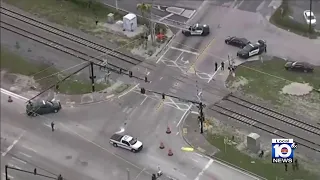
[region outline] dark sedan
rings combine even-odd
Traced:
[[[61,111],[61,105],[59,101],[58,101],[38,100],[40,101],[30,102],[26,105],[26,112],[28,116],[34,116],[46,114],[53,113],[57,113],[60,109]]]
[[[246,45],[250,44],[250,41],[245,38],[241,38],[233,36],[234,37],[227,37],[229,38],[225,39],[225,43],[229,45],[230,45],[241,48],[241,49],[245,47]]]
[[[314,69],[312,65],[308,63],[304,62],[287,62],[285,65],[285,69],[288,70],[296,71],[307,72],[313,72]]]

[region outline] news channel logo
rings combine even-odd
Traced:
[[[292,140],[294,139],[272,139],[272,163],[293,163],[294,151],[297,147],[297,144]]]

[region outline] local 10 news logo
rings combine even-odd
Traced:
[[[294,151],[297,147],[297,144],[292,140],[294,139],[272,139],[272,163],[293,163]]]

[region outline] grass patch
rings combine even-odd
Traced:
[[[213,156],[223,160],[256,174],[270,180],[317,180],[320,178],[315,175],[305,170],[300,166],[299,171],[293,172],[291,165],[288,166],[288,170],[289,171],[285,172],[283,164],[271,164],[271,158],[267,157],[264,159],[260,159],[254,158],[241,152],[231,145],[226,145],[226,152],[224,151],[225,147],[224,142],[224,137],[217,135],[207,135],[207,140],[214,146],[222,150]],[[252,163],[253,160],[256,163]],[[231,137],[228,138],[231,139]]]
[[[309,27],[309,25],[300,23],[291,18],[290,19],[291,11],[291,10],[288,3],[288,0],[283,0],[282,4],[281,5],[274,13],[270,18],[270,22],[278,27],[283,29],[285,30],[289,30],[294,33],[300,35],[307,37],[313,38],[317,38],[317,36],[320,36],[320,32],[316,32],[313,27],[310,34]]]
[[[130,87],[131,86],[127,84],[123,84],[121,85],[117,88],[115,89],[115,93],[120,94],[121,93]]]
[[[106,22],[108,13],[114,13],[115,19],[120,19],[124,13],[108,7],[96,1],[92,1],[91,6],[88,0],[35,0],[22,1],[20,0],[2,0],[6,3],[10,4],[19,8],[23,10],[44,18],[52,22],[63,25],[83,30],[91,29],[95,27],[95,21],[98,20],[101,22]]]
[[[11,52],[3,47],[1,47],[1,70],[5,70],[10,73],[19,74],[28,76],[32,76],[34,80],[39,80],[35,82],[40,84],[40,89],[44,89],[57,82],[65,76],[64,74],[58,74],[53,76],[49,78],[40,79],[46,77],[58,72],[58,70],[53,67],[46,64],[34,64],[27,61],[22,57]],[[85,81],[79,81],[71,77],[63,82],[59,84],[59,92],[65,94],[82,94],[91,92],[91,83],[89,80]],[[110,85],[106,84],[96,84],[96,90],[98,91],[106,88]]]
[[[245,84],[241,85],[241,89],[244,93],[251,94],[264,99],[265,100],[270,100],[275,104],[279,104],[281,103],[279,98],[282,88],[286,85],[290,84],[291,82],[308,83],[316,89],[320,89],[320,67],[315,67],[314,72],[312,73],[302,73],[291,71],[285,70],[284,65],[286,61],[280,58],[275,57],[271,60],[265,61],[263,62],[259,61],[255,61],[247,62],[237,67],[236,72],[236,78],[230,77],[227,80],[228,87],[232,87],[237,81],[241,81],[242,78],[246,80]]]
[[[98,20],[100,22],[107,22],[107,15],[113,12],[115,20],[122,20],[122,17],[128,13],[126,12],[117,10],[112,7],[106,5],[94,0],[26,0],[1,0],[6,3],[10,4],[30,13],[35,14],[36,16],[44,18],[52,22],[77,29],[79,29],[85,32],[92,32],[96,27],[95,21]],[[160,31],[160,29],[166,31],[167,27],[162,24],[157,24],[156,28],[156,32]],[[144,24],[149,25],[149,23],[146,19],[138,17],[138,24]]]

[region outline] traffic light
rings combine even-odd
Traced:
[[[165,97],[165,94],[163,92],[162,94],[162,98],[164,101]]]
[[[152,174],[152,180],[156,180],[157,178],[155,174]]]
[[[141,94],[145,94],[145,89],[143,88],[141,88]]]
[[[34,171],[34,175],[37,175],[37,169],[35,167]]]
[[[120,67],[119,74],[122,74],[122,69]]]
[[[56,91],[57,90],[59,89],[59,85],[57,83],[55,86]]]
[[[129,76],[131,79],[132,75],[132,71],[129,71]]]
[[[147,76],[145,76],[145,82],[148,82]]]

